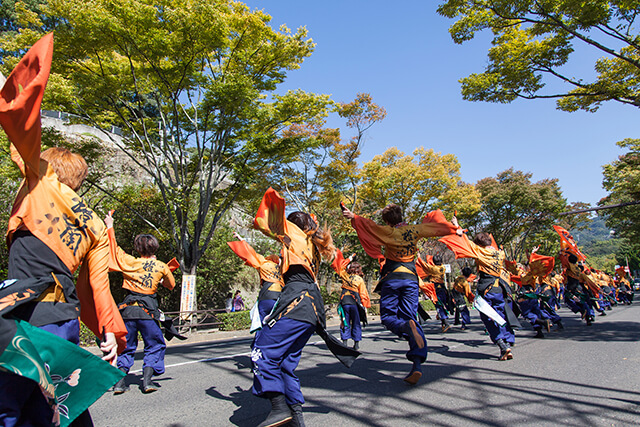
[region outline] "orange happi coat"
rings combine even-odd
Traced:
[[[117,244],[113,228],[108,228],[108,234],[110,245],[110,271],[118,271],[123,273],[123,288],[136,293],[147,295],[155,295],[160,284],[171,291],[175,286],[175,279],[170,269],[167,264],[154,258],[137,258],[126,253]]]
[[[367,308],[371,307],[370,297],[369,296],[364,279],[360,275],[350,274],[347,271],[347,267],[350,262],[349,259],[345,259],[341,251],[337,249],[335,258],[331,265],[331,266],[341,279],[342,285],[342,289],[358,293],[360,297],[363,306]]]

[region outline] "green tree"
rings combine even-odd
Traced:
[[[597,204],[604,205],[621,204],[640,201],[640,139],[626,139],[617,143],[620,147],[628,150],[627,152],[603,167],[603,187],[610,193]],[[630,264],[634,264],[631,269],[636,270],[640,268],[637,259],[640,252],[640,216],[640,205],[637,204],[599,211],[605,219],[607,226],[615,231],[615,235],[623,240],[621,252],[617,254],[617,261],[621,264],[626,265],[626,259],[629,258]]]
[[[358,201],[357,189],[360,180],[357,162],[366,139],[366,132],[376,123],[385,119],[387,114],[385,108],[374,103],[370,93],[359,93],[354,101],[347,103],[339,103],[338,108],[338,114],[347,120],[346,126],[355,130],[356,134],[347,142],[334,144],[333,149],[330,153],[331,159],[330,163],[320,171],[323,179],[323,188],[333,206],[337,198],[347,199],[354,207]]]
[[[363,165],[361,176],[362,183],[359,190],[365,212],[372,213],[393,202],[401,206],[405,215],[405,220],[412,223],[418,221],[428,212],[435,209],[442,209],[452,214],[456,210],[469,215],[478,212],[480,205],[479,193],[470,185],[462,182],[460,176],[460,166],[455,155],[437,153],[431,149],[417,148],[412,155],[407,155],[396,148],[392,147]]]
[[[342,141],[339,129],[329,129],[321,126],[309,127],[298,126],[289,130],[295,133],[295,137],[309,140],[308,147],[296,157],[296,161],[286,165],[279,165],[272,170],[268,177],[269,182],[278,183],[273,187],[289,196],[292,205],[299,210],[312,212],[322,217],[338,213],[338,203],[346,200],[352,204],[356,202],[360,171],[357,161],[361,153],[361,149],[365,141],[366,132],[376,123],[384,119],[386,115],[384,108],[374,103],[370,94],[359,93],[353,102],[336,104],[335,110],[341,117],[346,119],[346,127],[356,130],[356,135],[347,141]]]
[[[598,203],[600,206],[640,201],[640,139],[626,139],[617,143],[617,145],[628,150],[627,152],[603,167],[603,187],[610,193]],[[640,241],[640,205],[632,205],[623,207],[601,211],[606,219],[607,225],[616,231],[616,235],[632,241]]]
[[[41,8],[47,2],[44,0],[23,0],[19,1],[11,0],[3,0],[0,4],[0,33],[11,32],[11,31],[15,32],[24,27],[26,23],[24,19],[20,23],[19,18],[21,14],[20,11],[28,11],[36,15],[41,15]],[[0,55],[0,62],[2,62],[4,55]],[[0,49],[0,53],[6,53],[1,50]],[[21,16],[25,16],[23,12]]]
[[[566,203],[556,179],[545,179],[538,182],[531,182],[532,174],[514,170],[511,168],[498,174],[495,178],[490,177],[479,180],[475,187],[481,193],[482,207],[472,228],[476,231],[483,231],[492,233],[497,243],[503,246],[510,259],[519,260],[526,258],[527,251],[539,244],[544,244],[541,253],[551,254],[557,251],[547,242],[558,242],[558,238],[552,227],[557,221],[559,213],[565,211]]]
[[[460,44],[474,38],[476,33],[485,30],[493,33],[492,47],[488,50],[488,63],[484,72],[471,75],[461,80],[463,98],[470,101],[510,102],[516,99],[557,98],[557,108],[567,111],[583,110],[595,112],[603,102],[611,100],[638,107],[640,103],[640,89],[638,77],[640,73],[640,40],[636,21],[640,8],[637,2],[594,0],[586,2],[567,0],[489,0],[485,1],[465,0],[447,0],[438,6],[438,14],[457,20],[449,29],[453,41]],[[585,73],[581,76],[573,76],[565,67],[575,49],[589,49],[602,56],[596,60],[593,67],[584,67]],[[564,84],[563,89],[545,89],[545,77]],[[595,78],[590,77],[592,68],[598,73]]]
[[[231,1],[170,0],[159,3],[148,0],[100,0],[89,2],[78,0],[50,0],[42,18],[31,14],[28,19],[46,30],[51,22],[56,32],[53,72],[44,103],[45,108],[58,109],[88,117],[93,125],[105,128],[115,125],[123,129],[123,140],[108,134],[114,143],[121,148],[151,176],[159,189],[166,207],[172,239],[184,274],[193,274],[225,213],[255,176],[268,165],[288,162],[309,143],[303,139],[288,136],[285,131],[292,126],[313,125],[321,121],[330,103],[328,96],[306,93],[301,90],[279,94],[275,92],[290,70],[297,69],[315,48],[303,27],[293,34],[285,26],[276,31],[269,26],[270,17],[259,11],[251,11],[243,4]],[[16,36],[2,39],[3,46],[11,47],[31,43],[41,34],[24,26]]]

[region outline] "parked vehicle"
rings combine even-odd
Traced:
[[[636,291],[640,291],[640,278],[635,278],[633,281],[633,290]]]

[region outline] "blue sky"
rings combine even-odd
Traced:
[[[438,152],[455,154],[460,162],[462,180],[472,183],[512,167],[533,174],[533,181],[556,177],[568,202],[581,201],[594,204],[607,193],[602,189],[602,167],[624,152],[614,144],[619,140],[639,137],[636,108],[611,102],[604,104],[597,113],[578,112],[568,113],[556,110],[553,100],[519,100],[507,105],[462,101],[458,79],[484,70],[491,34],[481,34],[474,40],[458,46],[452,42],[447,29],[454,22],[437,14],[435,1],[326,0],[313,2],[301,0],[252,0],[245,2],[253,9],[262,9],[271,16],[274,28],[284,24],[293,30],[305,25],[317,48],[298,70],[291,71],[282,89],[301,89],[312,92],[330,94],[335,101],[351,102],[359,92],[371,93],[373,101],[387,109],[387,118],[369,130],[361,158],[364,163],[393,145],[408,154],[418,147],[432,148]],[[594,52],[585,51],[571,60],[570,69],[574,75],[583,76],[593,75]],[[339,118],[331,118],[327,125],[342,128],[343,139],[352,136]]]

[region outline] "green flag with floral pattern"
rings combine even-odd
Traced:
[[[67,426],[118,381],[125,374],[100,358],[77,346],[63,339],[21,320],[1,319],[5,322],[15,322],[15,334],[0,356],[0,369],[15,373],[28,378],[38,383],[43,394],[54,411],[52,425]]]

